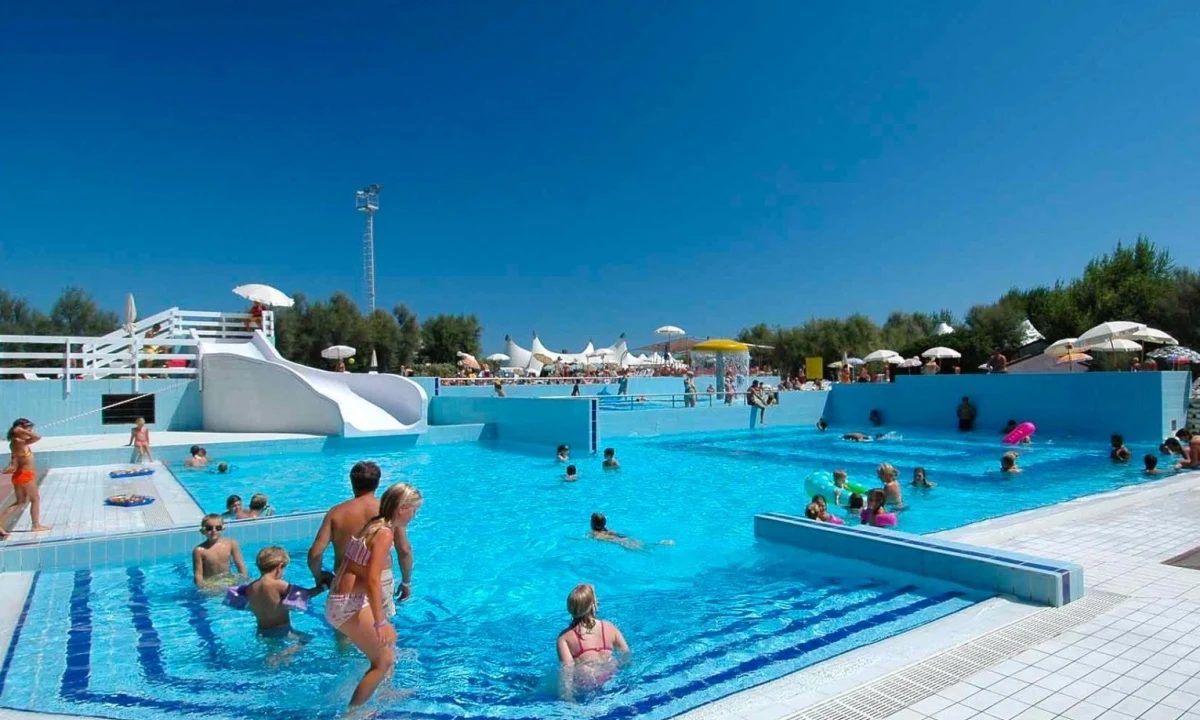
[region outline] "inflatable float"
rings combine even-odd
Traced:
[[[1036,426],[1030,422],[1025,422],[1020,424],[1003,438],[1003,443],[1012,445],[1020,442],[1031,435],[1036,432]]]
[[[814,495],[821,495],[827,498],[827,502],[833,501],[835,497],[836,486],[834,485],[832,472],[827,471],[816,471],[809,475],[804,482],[806,496],[811,499]],[[847,481],[844,495],[848,497],[848,493],[856,493],[865,497],[867,490],[857,483]]]
[[[132,494],[128,495],[117,495],[106,498],[105,505],[123,507],[136,507],[148,505],[154,502],[156,498],[141,495]]]
[[[117,470],[109,472],[109,477],[115,479],[135,477],[151,475],[155,473],[154,468],[144,467],[138,468],[129,468],[122,470]]]

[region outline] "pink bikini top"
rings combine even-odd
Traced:
[[[344,556],[344,562],[352,562],[364,566],[369,565],[371,557],[371,551],[367,546],[364,538],[358,537],[352,537]]]
[[[588,652],[600,652],[611,651],[611,647],[607,641],[606,636],[605,629],[603,621],[596,621],[599,623],[601,632],[601,645],[597,647],[584,648],[583,637],[578,625],[573,630],[574,633],[579,643],[580,651],[572,657],[577,658]]]

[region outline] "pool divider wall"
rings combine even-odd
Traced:
[[[1055,607],[1080,599],[1084,595],[1083,569],[1079,565],[991,548],[959,543],[897,531],[863,526],[836,525],[783,514],[767,513],[754,516],[755,537],[814,552],[868,562],[885,568],[948,581],[987,592],[1012,596],[1018,599]]]
[[[591,448],[593,444],[593,422],[592,407],[597,400],[575,398],[447,397],[443,395],[430,400],[429,425],[434,426],[483,423],[489,430],[489,437],[503,442],[511,442],[553,448],[563,443],[575,448]]]
[[[203,540],[198,525],[192,527],[180,527],[107,536],[44,542],[35,544],[0,547],[0,572],[73,570],[172,561],[190,563],[192,548]],[[325,513],[318,512],[275,517],[258,520],[226,522],[225,536],[235,539],[242,545],[244,556],[252,566],[253,556],[261,546],[268,544],[286,545],[312,542]],[[304,562],[299,558],[293,558],[293,562]]]
[[[678,407],[674,408],[600,411],[599,416],[599,428],[601,440],[612,438],[753,429],[757,426],[758,410],[742,404],[730,406],[717,403],[710,407],[708,397],[701,395],[695,408]],[[779,404],[768,407],[766,413],[767,427],[815,427],[816,423],[823,415],[829,395],[828,390],[779,393]]]
[[[357,451],[396,451],[419,445],[473,442],[489,438],[487,427],[481,423],[429,427],[427,432],[355,437],[297,437],[273,439],[235,440],[202,443],[209,451],[210,457],[235,462],[239,459],[279,454],[320,452],[326,450]],[[74,450],[66,448],[41,450],[37,453],[39,470],[100,465],[116,465],[134,462],[133,448],[124,446],[111,448]],[[163,444],[161,436],[152,448],[156,458],[168,465],[178,465],[190,455],[190,444]]]

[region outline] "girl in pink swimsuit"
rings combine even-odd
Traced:
[[[557,642],[557,652],[562,669],[561,682],[561,692],[564,699],[570,701],[573,695],[574,681],[577,677],[585,685],[590,688],[598,687],[615,674],[614,651],[628,655],[630,649],[620,630],[610,622],[597,619],[598,605],[593,586],[580,583],[567,597],[567,608],[572,617],[572,621],[568,629],[561,633]]]
[[[394,527],[407,525],[415,515],[421,504],[421,493],[407,482],[390,486],[380,499],[379,515],[370,520],[350,542],[332,583],[325,607],[325,616],[330,625],[344,634],[367,656],[370,666],[354,690],[350,703],[351,708],[359,706],[368,700],[394,664],[394,646],[398,635],[385,614],[381,577],[385,569],[390,569]]]

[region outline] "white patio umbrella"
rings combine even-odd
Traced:
[[[887,359],[886,361],[888,364],[895,365],[899,366],[906,362],[904,357],[896,353],[896,355]]]
[[[343,345],[336,345],[325,348],[321,352],[321,357],[326,359],[335,360],[343,360],[354,356],[356,352],[355,348]]]
[[[459,351],[455,354],[460,358],[459,362],[462,366],[473,369],[480,369],[481,367],[477,359],[472,355],[463,351]]]
[[[1141,352],[1142,346],[1136,342],[1122,338],[1110,340],[1103,344],[1093,346],[1088,349],[1088,352]]]
[[[1114,340],[1127,338],[1148,328],[1144,324],[1125,321],[1112,321],[1095,326],[1078,337],[1075,348],[1081,351],[1090,350],[1101,344],[1106,344]]]
[[[490,362],[496,362],[500,363],[509,361],[511,358],[507,355],[503,353],[494,353],[491,355],[487,356],[486,360]]]
[[[264,284],[246,284],[234,288],[233,293],[253,302],[257,302],[272,307],[290,307],[294,306],[294,300],[278,289]]]
[[[894,358],[900,358],[901,356],[897,352],[890,350],[883,349],[874,351],[866,356],[864,359],[865,362],[890,362]]]
[[[917,368],[922,366],[923,364],[919,357],[914,356],[914,357],[902,360],[899,364],[900,367],[909,368]]]
[[[685,331],[680,327],[669,325],[665,325],[656,329],[655,334],[667,337],[666,352],[669,355],[671,347],[671,341],[674,336],[681,336],[685,335]]]
[[[922,353],[922,357],[936,359],[957,359],[961,358],[961,353],[950,348],[939,346],[930,349]]]
[[[1063,338],[1051,344],[1045,348],[1044,353],[1052,357],[1058,358],[1070,353],[1074,352],[1078,342],[1078,338]]]
[[[843,366],[843,362],[839,361],[833,361],[835,362],[828,363],[826,367],[831,368],[839,369]]]
[[[941,335],[950,334],[954,333],[954,328],[947,323],[942,322],[937,325],[933,331],[934,335]]]
[[[1134,340],[1139,342],[1170,346],[1178,345],[1178,341],[1168,334],[1163,331],[1153,328],[1148,327],[1127,337],[1129,339]]]

